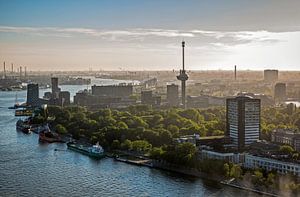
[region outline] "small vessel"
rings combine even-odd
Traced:
[[[26,134],[30,134],[31,133],[30,126],[27,122],[20,119],[16,122],[16,129],[17,131],[21,131]]]
[[[42,142],[46,142],[50,143],[57,142],[64,142],[59,136],[59,135],[50,131],[43,131],[39,133],[39,141]]]
[[[38,134],[42,132],[51,132],[49,127],[48,124],[35,124],[37,125],[32,124],[30,127],[30,130],[35,133]]]
[[[97,143],[96,145],[90,146],[85,146],[81,144],[77,144],[73,142],[68,142],[67,145],[70,150],[76,151],[78,152],[86,155],[97,159],[100,159],[106,156],[105,155],[103,148]]]

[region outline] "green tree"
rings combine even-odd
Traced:
[[[121,142],[121,148],[124,150],[131,150],[132,148],[132,142],[130,140],[126,139],[122,144]]]
[[[240,166],[236,164],[234,164],[231,168],[230,172],[230,176],[236,178],[240,178],[242,174],[242,170]]]
[[[119,140],[113,140],[112,144],[111,145],[111,149],[115,150],[120,149],[121,146]]]
[[[280,151],[286,154],[290,154],[291,155],[294,151],[294,150],[291,146],[287,145],[284,145],[280,146]]]
[[[225,163],[223,167],[225,176],[228,177],[230,176],[230,167],[228,163]]]
[[[161,159],[162,156],[164,152],[161,147],[154,147],[150,152],[150,157],[153,159]]]
[[[66,128],[60,124],[57,124],[55,128],[56,132],[60,134],[66,134],[67,132]]]

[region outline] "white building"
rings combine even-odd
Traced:
[[[274,159],[262,157],[260,157],[248,154],[245,154],[245,158],[244,165],[242,165],[246,168],[253,169],[260,168],[264,169],[268,171],[274,170],[278,172],[283,174],[290,173],[295,175],[300,176],[300,165],[296,163],[286,162]]]
[[[234,153],[230,152],[226,153],[218,152],[210,150],[201,150],[200,153],[202,159],[212,159],[223,160],[228,162],[237,163],[242,163],[243,161],[243,155],[238,153]]]

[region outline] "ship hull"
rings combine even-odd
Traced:
[[[105,157],[105,153],[98,154],[96,153],[92,153],[87,150],[84,149],[76,146],[72,144],[68,143],[67,142],[68,149],[75,151],[88,156],[96,159],[100,159]]]

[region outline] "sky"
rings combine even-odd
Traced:
[[[199,0],[105,0],[0,0],[0,61],[19,66],[26,66],[31,70],[45,70],[49,71],[60,70],[168,70],[181,69],[181,40],[186,42],[185,54],[185,64],[187,70],[228,70],[237,65],[238,69],[247,70],[277,69],[282,70],[300,70],[300,0],[209,0],[205,1]]]

